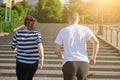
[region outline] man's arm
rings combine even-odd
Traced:
[[[55,50],[55,54],[61,59],[63,59],[64,58],[62,53],[61,52],[61,45],[57,44],[56,43]]]
[[[42,43],[39,43],[38,46],[40,52],[39,52],[41,56],[40,64],[40,68],[41,70],[44,64],[44,48]]]
[[[92,42],[93,46],[93,51],[92,55],[90,59],[90,64],[93,64],[91,65],[96,64],[96,58],[99,48],[99,42],[97,38],[95,37],[97,36],[93,36],[90,40]]]

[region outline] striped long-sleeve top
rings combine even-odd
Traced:
[[[39,54],[38,44],[43,42],[42,41],[41,33],[37,31],[33,30],[22,29],[24,30],[19,30],[14,34],[13,41],[11,45],[12,50],[13,49],[17,48],[17,56],[16,54],[17,61],[24,63],[31,64],[32,64],[39,60],[40,57]]]

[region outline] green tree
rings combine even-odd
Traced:
[[[60,1],[61,0],[39,0],[38,5],[36,11],[37,14],[36,15],[37,20],[40,22],[61,22],[62,20],[63,10],[63,6]]]
[[[4,8],[0,7],[0,22],[4,21],[4,18],[5,12]]]
[[[12,20],[17,20],[19,17],[18,12],[16,10],[12,10],[11,13]]]
[[[12,10],[16,10],[21,18],[24,18],[27,14],[27,12],[28,8],[21,5],[13,5]]]
[[[27,10],[28,8],[24,6],[20,5],[13,5],[11,11],[11,21],[8,21],[4,22],[5,18],[5,8],[4,7],[0,7],[0,24],[1,22],[0,27],[0,33],[1,31],[8,32],[12,32],[14,28],[19,26],[23,24],[23,20],[21,19],[25,19],[24,18],[27,14]],[[9,19],[8,15],[7,16]],[[7,14],[9,14],[8,12]]]
[[[80,17],[78,18],[80,18],[80,22],[83,23],[88,22],[86,21],[91,19],[91,15],[89,14],[87,10],[88,10],[88,4],[84,2],[78,3],[71,2],[68,7],[67,12],[69,12],[74,11],[79,13]]]

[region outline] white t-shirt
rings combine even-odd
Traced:
[[[64,57],[63,64],[68,61],[82,61],[89,62],[88,56],[86,48],[86,44],[87,40],[89,40],[93,35],[94,37],[94,35],[90,29],[84,26],[77,24],[72,24],[74,25],[70,25],[60,30],[56,38],[55,43],[61,45],[63,44],[64,48],[64,53],[63,51]]]

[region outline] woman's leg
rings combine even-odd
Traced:
[[[27,77],[26,72],[27,72],[26,69],[27,65],[23,63],[16,61],[16,75],[18,80],[27,80],[27,78],[26,75]]]
[[[16,64],[16,71],[17,79],[20,80],[32,80],[33,77],[38,67],[38,62],[37,62],[33,64],[28,64],[22,63],[17,61]]]
[[[34,75],[37,70],[38,66],[38,62],[35,63],[31,65],[32,64],[29,65],[28,74],[28,80],[32,80]]]

